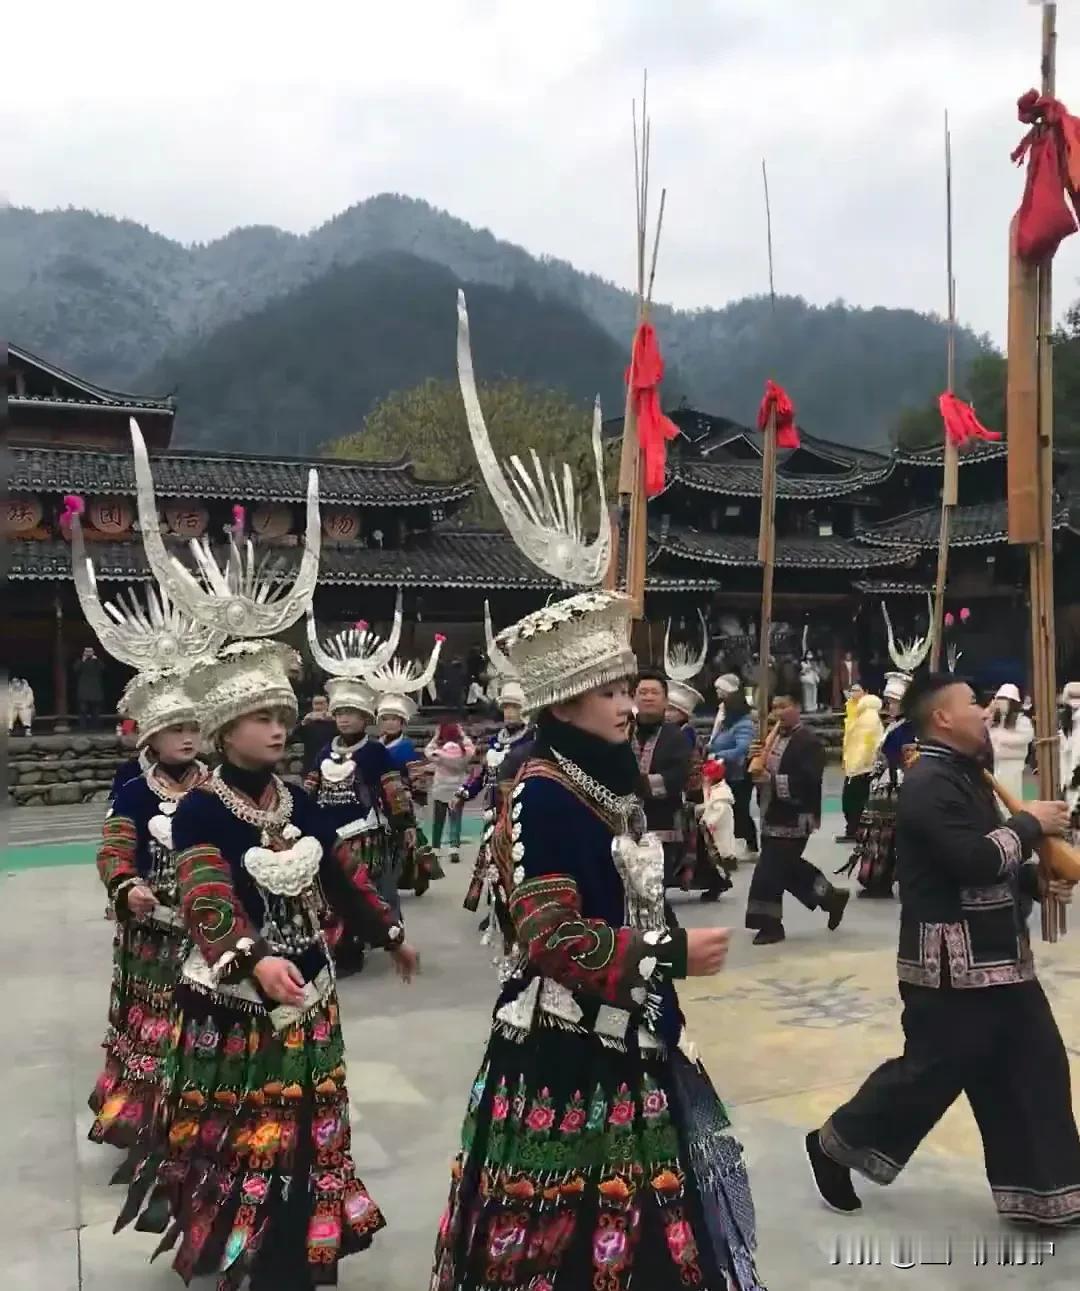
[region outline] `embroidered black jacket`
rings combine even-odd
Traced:
[[[818,736],[806,726],[799,725],[789,733],[780,733],[772,747],[767,762],[768,780],[763,784],[761,803],[764,836],[806,838],[819,827],[822,807],[822,781],[824,769],[824,748]]]
[[[899,980],[928,987],[979,988],[1033,980],[1035,973],[1027,926],[1032,898],[1038,897],[1037,860],[1031,854],[1042,833],[1036,819],[1024,811],[1004,821],[996,799],[976,760],[931,743],[920,745],[919,758],[906,773],[898,795],[896,844],[898,881],[902,906],[898,956]]]
[[[643,778],[641,789],[649,829],[664,842],[678,842],[682,837],[682,817],[683,797],[691,772],[691,750],[680,726],[665,722],[654,728],[640,727],[634,734],[632,744]]]

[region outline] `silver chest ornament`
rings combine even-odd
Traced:
[[[328,757],[323,759],[320,765],[320,774],[323,780],[332,785],[343,785],[353,778],[356,770],[356,764],[352,758],[333,753]]]
[[[148,820],[148,831],[153,839],[164,849],[169,852],[173,850],[172,827],[172,818],[176,811],[178,804],[175,800],[163,800],[158,803],[158,813]]]
[[[297,897],[310,888],[318,872],[323,853],[322,844],[314,837],[301,835],[296,826],[287,825],[281,833],[285,840],[294,839],[291,846],[282,850],[275,850],[265,845],[269,840],[265,832],[263,836],[264,845],[248,848],[243,855],[243,866],[259,886],[277,897]]]

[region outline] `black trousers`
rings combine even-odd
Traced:
[[[854,838],[861,817],[869,798],[871,777],[870,772],[857,776],[845,778],[841,803],[846,825],[846,835],[850,838]]]
[[[740,780],[731,780],[730,785],[733,797],[734,834],[736,838],[742,839],[750,852],[758,852],[758,834],[756,825],[751,813],[751,807],[754,785],[750,777],[746,775]]]
[[[1080,1142],[1073,1114],[1068,1059],[1056,1022],[1039,982],[961,990],[926,988],[902,983],[904,1054],[883,1064],[869,1076],[852,1099],[834,1112],[820,1132],[822,1146],[830,1157],[882,1185],[893,1181],[922,1141],[961,1093],[966,1095],[982,1136],[986,1172],[998,1212],[1008,1218],[1053,1225],[1080,1220]]]
[[[805,838],[779,838],[766,835],[762,839],[760,856],[749,888],[745,925],[749,929],[777,930],[782,928],[783,894],[788,891],[808,909],[817,909],[832,890],[831,885],[820,870],[804,859],[803,854],[809,840]]]

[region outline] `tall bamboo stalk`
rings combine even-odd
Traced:
[[[944,448],[944,464],[937,569],[936,576],[930,664],[932,672],[939,669],[943,645],[945,601],[952,511],[958,500],[958,449],[946,434]],[[955,332],[956,328],[955,283],[953,272],[953,241],[951,139],[946,110],[944,131],[945,153],[946,220],[946,280],[948,308],[946,385],[949,393],[953,393],[955,381]]]
[[[1029,545],[1031,649],[1039,788],[1040,798],[1055,799],[1061,794],[1056,721],[1057,701],[1053,558],[1053,381],[1051,335],[1052,325],[1052,257],[1033,267],[1022,262],[1015,250],[1016,218],[1010,231],[1010,267],[1009,368],[1007,405],[1009,466],[1009,536],[1012,543]],[[1041,60],[1041,88],[1044,96],[1054,96],[1056,73],[1056,4],[1043,5]],[[1065,931],[1064,905],[1048,898],[1041,903],[1043,939],[1053,942]]]
[[[633,617],[640,620],[644,615],[644,593],[647,556],[647,502],[644,479],[644,456],[640,450],[633,393],[634,387],[633,373],[634,353],[632,344],[621,450],[618,488],[627,537],[626,591],[631,600]],[[667,190],[662,190],[650,263],[647,257],[651,124],[647,115],[647,71],[643,79],[642,112],[640,130],[636,102],[632,104],[636,221],[637,321],[634,331],[647,321],[652,295]],[[612,588],[616,584],[619,544],[614,542],[606,584]]]
[[[775,562],[776,442],[776,407],[771,410],[765,429],[762,464],[762,484],[759,529],[758,560],[763,566],[761,617],[759,637],[759,673],[757,693],[758,734],[764,735],[771,699],[769,683],[770,674],[769,667]],[[775,294],[771,215],[766,163],[763,158],[762,171],[766,224],[771,317],[775,327]]]

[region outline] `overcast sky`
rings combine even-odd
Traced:
[[[961,319],[1001,340],[1005,330],[1007,226],[1023,187],[1008,155],[1021,135],[1014,99],[1039,79],[1040,10],[1025,0],[417,0],[239,4],[190,0],[178,7],[104,0],[89,4],[38,0],[9,24],[0,95],[0,196],[34,208],[73,205],[126,216],[183,241],[211,239],[240,224],[269,223],[302,233],[364,197],[389,189],[421,197],[503,237],[630,286],[633,274],[633,202],[630,103],[649,65],[654,189],[669,189],[656,295],[681,306],[717,305],[767,287],[760,160],[769,160],[777,290],[812,300],[945,310],[942,113],[949,108],[953,137],[957,296]],[[1058,4],[1058,95],[1080,114],[1080,0]],[[1060,311],[1080,290],[1079,234],[1057,257],[1056,301]]]

